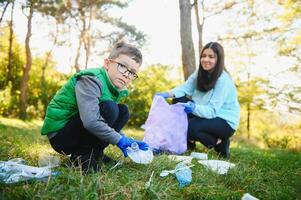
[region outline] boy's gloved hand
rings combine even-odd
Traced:
[[[123,135],[122,136],[122,137],[117,144],[118,147],[120,148],[126,158],[128,155],[126,149],[126,148],[131,146],[132,144],[132,143],[136,142],[141,150],[146,150],[148,149],[148,145],[144,142],[135,140],[127,137]]]
[[[154,95],[160,96],[166,99],[169,98],[170,98],[170,94],[167,92],[159,92]]]
[[[187,113],[192,113],[195,109],[196,106],[194,102],[190,101],[188,102],[184,104],[183,103],[184,109],[184,111]]]

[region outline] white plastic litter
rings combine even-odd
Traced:
[[[145,184],[145,188],[148,189],[150,187],[152,179],[154,172],[153,170],[149,179]]]
[[[119,160],[114,166],[109,169],[112,170],[119,166],[123,164],[123,160]]]
[[[190,157],[203,160],[207,160],[208,159],[208,155],[206,153],[192,152],[191,151]]]
[[[193,167],[195,165],[191,165],[187,166],[179,168],[172,170],[163,170],[160,174],[161,177],[164,177],[170,175],[168,174],[173,174],[177,172],[178,171],[179,171]],[[185,164],[184,162],[183,164]]]
[[[181,162],[182,163],[178,163],[175,168],[175,174],[177,179],[179,183],[180,188],[182,188],[190,184],[192,180],[192,170],[188,167],[187,167],[185,163]]]
[[[191,164],[191,162],[193,158],[194,157],[189,156],[185,156],[173,155],[168,155],[168,158],[171,160],[178,162],[184,162],[186,164]]]
[[[253,196],[248,193],[245,193],[242,198],[242,200],[259,200],[259,199]]]
[[[50,167],[48,168],[56,167],[60,165],[60,158],[57,156],[53,156],[49,154],[45,153],[43,153],[39,155],[39,159],[38,161],[39,167]]]
[[[235,165],[235,164],[224,161],[216,160],[199,160],[198,162],[203,165],[204,165],[213,171],[217,172],[217,173],[222,175],[227,173],[229,169],[230,169],[236,166]]]
[[[146,150],[140,150],[138,145],[135,141],[135,143],[132,143],[131,147],[128,147],[127,150],[128,156],[135,162],[141,164],[149,164],[153,159],[153,152],[149,149],[145,151]]]
[[[6,183],[15,183],[21,181],[32,179],[42,179],[47,177],[51,175],[51,171],[49,167],[35,167],[27,165],[25,165],[25,160],[20,158],[16,158],[8,161],[0,161],[0,180]]]

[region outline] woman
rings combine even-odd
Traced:
[[[188,131],[187,135],[188,139],[188,148],[193,149],[195,146],[195,141],[199,141],[208,148],[214,147],[215,151],[228,160],[229,156],[229,152],[230,138],[238,128],[240,115],[240,109],[235,85],[225,68],[224,63],[224,53],[223,48],[218,42],[210,42],[204,46],[201,52],[199,68],[189,77],[185,83],[167,92],[157,93],[157,95],[167,98],[174,98],[172,103],[184,102],[183,106],[185,111],[188,115]]]

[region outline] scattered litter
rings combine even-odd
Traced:
[[[153,152],[149,149],[145,151],[146,150],[140,150],[138,145],[135,141],[134,143],[132,143],[131,147],[128,147],[127,150],[128,156],[135,162],[141,164],[149,164],[153,159]]]
[[[245,193],[242,198],[242,200],[259,200],[259,199],[253,196],[248,193]]]
[[[222,174],[226,174],[228,171],[230,169],[236,166],[235,165],[235,164],[224,161],[216,160],[199,160],[198,162],[203,165],[204,165],[210,169],[222,175]]]
[[[184,169],[193,167],[194,165],[185,166],[187,165],[183,166],[183,168],[179,168],[172,170],[163,170],[160,174],[161,177],[164,177],[170,174],[173,174],[177,172],[177,171],[184,170]],[[183,162],[182,162],[182,163],[186,164]]]
[[[208,159],[208,155],[206,153],[192,152],[191,151],[190,157],[198,159],[207,160]]]
[[[192,180],[192,170],[188,167],[184,164],[186,163],[180,162],[182,163],[178,163],[175,169],[175,171],[176,177],[179,183],[180,188],[182,188],[190,184]]]
[[[150,187],[152,179],[154,172],[153,170],[152,173],[149,179],[145,184],[145,188],[148,189]]]
[[[43,153],[39,155],[39,159],[38,161],[39,167],[47,167],[51,168],[54,167],[58,167],[60,164],[60,158],[57,156],[53,156],[49,154],[45,153]]]
[[[184,162],[186,164],[190,164],[193,158],[194,157],[189,156],[185,156],[173,155],[168,155],[168,158],[171,160],[178,162]]]
[[[54,176],[58,175],[58,172],[51,172],[50,166],[46,167],[35,167],[27,165],[25,165],[25,160],[20,158],[16,158],[8,161],[0,161],[0,181],[2,181],[6,183],[16,183],[22,181],[34,179],[37,180],[46,180],[50,176]]]

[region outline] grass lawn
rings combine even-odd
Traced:
[[[73,168],[69,168],[65,166],[67,162],[66,158],[61,157],[61,167],[54,169],[60,172],[60,175],[45,182],[37,181],[22,182],[15,184],[8,184],[0,183],[0,199],[98,199],[218,199],[241,199],[244,193],[249,193],[260,199],[301,199],[301,155],[300,153],[274,149],[260,149],[254,146],[247,145],[239,142],[232,142],[231,147],[231,157],[229,161],[236,164],[235,168],[231,170],[225,175],[220,175],[208,170],[194,160],[192,161],[195,165],[192,169],[192,181],[190,185],[181,189],[175,177],[171,175],[163,178],[159,176],[160,172],[164,169],[174,169],[176,162],[169,160],[166,155],[155,156],[153,162],[148,165],[141,165],[133,163],[129,158],[125,159],[125,163],[117,168],[110,170],[113,165],[103,165],[101,172],[85,176],[81,175],[80,171]],[[46,137],[40,136],[39,129],[41,125],[40,121],[23,122],[19,120],[0,118],[0,160],[5,161],[9,159],[20,157],[26,160],[28,164],[37,166],[39,155],[45,153],[51,153],[55,155],[50,146]],[[117,160],[122,157],[119,149],[111,145],[106,151],[109,156]],[[136,138],[143,139],[143,133],[141,130],[127,129],[125,132]],[[199,144],[197,144],[197,152],[207,152],[210,159],[218,159],[214,151],[208,151]],[[151,174],[154,170],[153,180],[149,189],[145,189],[145,185]],[[190,152],[184,153],[189,156]]]

